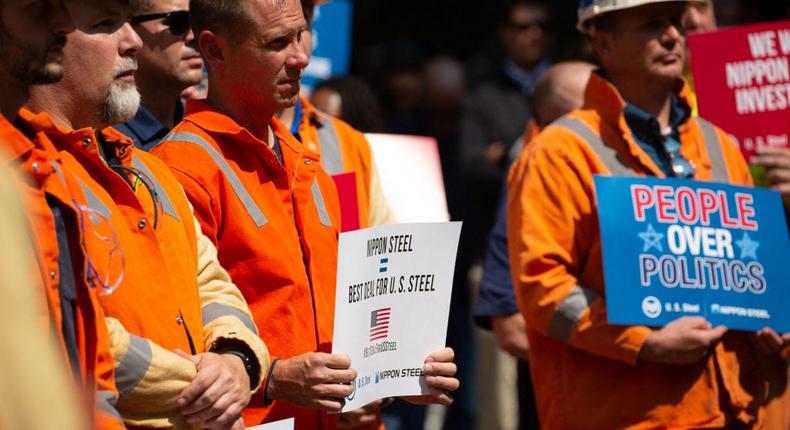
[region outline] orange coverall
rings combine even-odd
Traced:
[[[340,210],[334,182],[320,167],[318,154],[308,151],[275,119],[271,124],[282,152],[283,164],[271,148],[228,117],[202,101],[188,101],[184,119],[152,152],[170,166],[189,197],[204,232],[217,246],[220,260],[247,299],[256,323],[264,329],[261,334],[273,357],[288,358],[312,351],[331,352],[335,295],[335,281]],[[258,392],[244,413],[245,423],[249,426],[296,416],[296,430],[334,429],[337,418],[315,410],[299,409],[287,403],[276,401],[269,406],[263,405],[263,392]]]
[[[398,222],[385,199],[369,143],[364,135],[342,120],[317,110],[305,97],[299,97],[303,112],[299,126],[299,140],[311,151],[320,152],[322,168],[330,175],[353,172],[355,177],[359,210],[359,227],[361,228]]]
[[[786,395],[787,363],[776,357],[757,356],[747,333],[730,331],[706,358],[692,365],[677,366],[638,362],[637,357],[650,328],[643,326],[616,326],[607,324],[600,241],[593,186],[593,174],[609,174],[610,168],[602,160],[606,159],[576,133],[554,123],[533,140],[514,165],[509,178],[508,235],[514,282],[519,306],[526,319],[531,350],[530,362],[541,424],[550,429],[681,428],[719,428],[735,420],[760,427],[766,401]],[[566,116],[581,121],[617,153],[609,161],[620,163],[638,175],[665,176],[635,141],[622,115],[625,104],[615,87],[598,75],[593,73],[586,90],[584,107]],[[712,180],[715,171],[724,172],[724,182],[750,186],[752,181],[742,155],[724,132],[709,126],[707,135],[698,119],[692,117],[679,127],[682,155],[696,165],[696,180]],[[679,80],[675,96],[688,105],[688,90]],[[705,135],[718,141],[715,147],[706,143]]]
[[[61,329],[62,325],[61,298],[59,289],[60,275],[59,257],[60,253],[53,212],[47,201],[47,197],[57,200],[59,207],[67,210],[64,216],[71,243],[76,244],[90,240],[91,234],[90,226],[86,225],[80,207],[87,206],[87,200],[74,177],[64,169],[62,161],[52,143],[44,135],[25,129],[31,140],[0,115],[0,142],[7,149],[22,171],[29,176],[30,181],[20,181],[28,211],[40,274],[41,286],[49,312],[49,327],[57,333],[56,337],[63,349],[64,362],[69,362]],[[97,300],[97,293],[85,275],[86,253],[90,253],[91,247],[71,248],[77,297],[74,314],[81,386],[93,413],[95,429],[120,429],[125,427],[115,406],[118,398],[113,371],[114,365],[111,353],[107,328],[104,322],[104,314]],[[95,255],[87,255],[91,259],[97,259]],[[34,286],[19,286],[26,289]]]
[[[119,409],[129,427],[164,427],[191,428],[181,416],[176,400],[197,374],[194,364],[174,353],[177,348],[191,355],[208,351],[224,339],[239,341],[249,347],[264,368],[268,365],[268,357],[243,298],[214,258],[206,259],[190,206],[178,182],[168,168],[154,156],[134,149],[131,139],[109,127],[97,133],[91,128],[69,130],[54,123],[46,113],[35,114],[23,109],[20,115],[31,127],[45,133],[59,151],[66,169],[74,174],[88,197],[89,204],[95,211],[103,214],[111,226],[118,245],[124,256],[125,266],[122,283],[112,294],[100,296],[100,302],[107,316],[120,396]],[[113,151],[104,158],[114,158],[127,174],[131,184],[108,165],[99,152],[103,150]],[[98,143],[100,138],[108,143],[102,149]],[[261,380],[251,382],[257,388]]]

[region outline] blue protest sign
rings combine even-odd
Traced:
[[[724,325],[731,329],[756,331],[768,326],[781,333],[790,332],[790,247],[780,194],[768,190],[675,179],[596,176],[594,180],[601,234],[608,320],[612,324],[662,326],[682,316],[702,316],[715,325]]]
[[[309,92],[317,83],[330,77],[347,73],[350,65],[352,21],[353,3],[349,0],[334,0],[316,7],[313,25],[313,51],[309,66],[304,72],[301,84]]]

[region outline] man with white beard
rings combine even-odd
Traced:
[[[135,428],[198,428],[218,429],[243,428],[239,415],[262,380],[262,369],[268,368],[269,358],[242,295],[219,264],[214,246],[199,230],[184,192],[168,168],[156,158],[134,148],[130,139],[108,126],[129,120],[137,110],[141,99],[135,85],[136,53],[143,43],[129,24],[129,8],[125,0],[81,0],[69,8],[78,29],[68,35],[68,44],[63,55],[65,78],[57,84],[30,87],[30,100],[19,116],[26,127],[51,139],[62,157],[64,169],[78,178],[89,204],[80,210],[91,242],[84,245],[93,251],[85,263],[86,273],[98,272],[104,294],[98,298],[107,318],[119,395],[118,408],[126,425]]]

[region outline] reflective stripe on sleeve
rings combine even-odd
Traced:
[[[116,408],[117,399],[114,393],[108,391],[104,391],[100,390],[96,392],[96,410],[101,413],[105,415],[110,416],[119,420],[120,422],[121,418],[119,411]]]
[[[312,192],[315,205],[318,211],[319,216],[321,224],[329,227],[333,225],[326,208],[324,199],[321,192],[318,182],[314,181],[312,185]]]
[[[723,156],[720,139],[714,125],[702,118],[698,117],[697,121],[702,130],[704,141],[708,156],[711,162],[711,177],[712,181],[725,183],[729,182],[729,177]]]
[[[330,117],[321,117],[317,114],[315,117],[318,124],[317,131],[320,146],[321,156],[321,164],[325,171],[331,176],[343,173],[343,164],[340,149],[340,143],[334,126]]]
[[[259,228],[267,224],[267,219],[244,186],[239,178],[227,162],[215,148],[199,135],[187,132],[179,132],[166,136],[162,141],[176,141],[196,144],[206,151],[223,173],[237,197],[241,202],[250,216]]]
[[[133,157],[132,162],[133,166],[145,174],[152,182],[159,197],[162,201],[164,212],[179,221],[181,221],[168,195],[163,188],[154,174],[150,170],[142,160],[137,157]]]
[[[121,396],[125,395],[136,387],[139,382],[143,379],[151,364],[152,360],[152,348],[147,340],[134,335],[130,335],[130,343],[127,352],[116,369],[116,385]]]
[[[221,303],[210,303],[202,307],[202,321],[204,326],[219,318],[227,316],[232,316],[237,318],[249,329],[257,335],[258,331],[256,326],[250,316],[235,308]]]
[[[592,290],[577,285],[560,304],[552,317],[548,327],[548,335],[553,338],[560,341],[565,342],[569,341],[575,326],[585,311],[589,310],[590,304],[600,296]]]
[[[634,176],[634,171],[622,161],[615,149],[605,144],[602,138],[597,134],[585,123],[578,119],[565,116],[555,121],[550,125],[562,127],[572,132],[582,139],[597,154],[599,158],[613,176]]]

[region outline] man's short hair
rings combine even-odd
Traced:
[[[239,43],[247,37],[254,27],[255,23],[244,0],[190,0],[190,18],[192,29],[197,38],[205,30],[225,36],[233,43]]]
[[[155,0],[130,0],[129,2],[133,15],[139,15],[149,13],[154,10],[155,6]]]
[[[303,11],[304,17],[308,25],[311,26],[313,21],[315,4],[316,4],[316,0],[301,0],[301,3]]]

